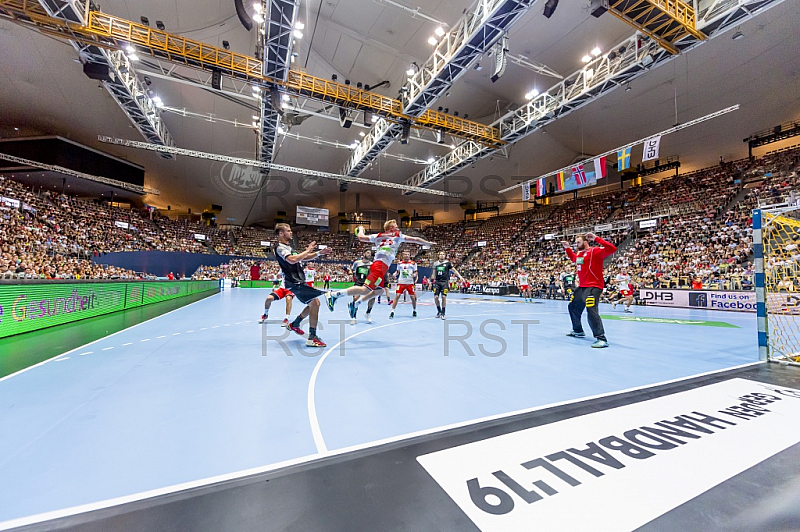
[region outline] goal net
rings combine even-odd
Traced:
[[[760,358],[765,359],[800,363],[800,205],[783,205],[753,210],[755,281],[758,303],[758,321]]]

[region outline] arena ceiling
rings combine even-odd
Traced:
[[[487,158],[458,173],[470,182],[469,200],[496,199],[491,192],[503,188],[497,180],[481,185],[482,177],[498,174],[506,185],[565,166],[581,154],[598,153],[736,103],[742,106],[739,111],[664,138],[662,155],[680,155],[686,169],[715,163],[720,155],[729,159],[746,155],[746,145],[741,142],[749,133],[800,117],[800,41],[795,30],[800,24],[800,2],[788,0],[742,24],[743,39],[733,41],[730,31],[633,81],[629,92],[620,88],[522,140],[508,149],[508,157]],[[360,208],[403,208],[440,213],[445,209],[439,197],[424,195],[403,196],[394,190],[352,184],[343,200],[335,181],[306,182],[315,198],[298,190],[298,175],[286,175],[292,187],[288,193],[262,201],[224,187],[222,164],[180,156],[175,160],[163,160],[153,153],[99,144],[96,135],[142,139],[106,91],[84,75],[74,50],[67,42],[44,36],[4,20],[0,23],[0,136],[60,135],[145,166],[147,185],[162,192],[144,200],[155,206],[197,211],[212,203],[224,206],[218,222],[249,223],[269,220],[287,205],[324,203],[334,212],[355,209],[355,193],[360,193]],[[437,24],[380,0],[302,0],[298,19],[306,24],[295,64],[320,77],[337,76],[371,85],[390,82],[376,91],[395,98],[411,62],[423,63],[432,51],[427,41]],[[581,57],[597,45],[605,51],[632,34],[634,29],[608,14],[597,19],[588,13],[588,1],[562,1],[551,19],[543,17],[541,0],[509,32],[511,53],[545,65],[565,76],[581,68]],[[103,11],[138,22],[140,16],[163,21],[167,31],[219,46],[227,39],[233,51],[253,55],[256,35],[240,26],[232,0],[104,0]],[[558,81],[510,63],[503,78],[492,84],[490,60],[484,57],[481,71],[470,69],[437,104],[486,124],[525,102],[525,93],[534,88],[543,91]],[[162,117],[179,148],[253,158],[257,150],[254,129],[167,113]],[[168,107],[249,124],[258,110],[249,90],[244,90],[241,97],[224,97],[203,88],[151,75],[152,87]],[[337,173],[350,155],[350,150],[281,136],[274,162]],[[310,114],[289,132],[350,145],[364,128],[343,129],[337,121]],[[401,183],[424,167],[420,164],[382,156],[361,177]],[[473,2],[465,0],[430,0],[420,10],[428,16],[453,25]],[[407,145],[393,144],[386,152],[422,161],[445,154],[448,148],[416,140]],[[156,71],[156,60],[144,56],[138,69],[141,75]],[[187,78],[198,78],[196,72],[180,67],[176,72]],[[458,206],[449,207],[450,217],[460,217]],[[311,102],[307,109],[321,110],[324,105]],[[468,185],[462,182],[451,189],[460,192]],[[224,89],[235,90],[225,79]]]

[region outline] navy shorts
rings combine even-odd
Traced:
[[[307,304],[311,301],[325,294],[325,292],[309,286],[305,284],[292,284],[286,283],[286,288],[292,292],[296,298],[304,304]]]

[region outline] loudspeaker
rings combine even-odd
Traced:
[[[222,75],[221,71],[217,70],[212,70],[212,76],[211,80],[212,88],[216,90],[221,90],[222,86]]]
[[[350,112],[343,108],[339,108],[339,112],[340,124],[343,128],[348,128],[352,127],[353,119]]]
[[[543,13],[546,18],[550,18],[555,11],[558,5],[559,0],[548,0],[545,4],[544,11]]]
[[[590,11],[591,15],[597,18],[607,12],[608,6],[608,0],[591,0],[590,7]]]
[[[113,82],[114,78],[107,64],[88,62],[83,64],[83,71],[85,75],[91,79],[103,81]]]

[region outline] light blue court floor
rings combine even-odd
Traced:
[[[322,307],[324,350],[306,350],[303,339],[293,334],[281,342],[267,337],[285,332],[278,324],[258,325],[267,290],[231,289],[105,338],[0,380],[0,521],[118,497],[289,460],[514,411],[647,385],[757,361],[755,315],[729,312],[636,307],[632,315],[602,304],[605,325],[611,348],[591,350],[591,333],[584,340],[565,337],[570,327],[565,301],[545,301],[532,304],[515,299],[451,295],[446,322],[436,319],[431,293],[422,294],[418,318],[411,319],[411,304],[399,304],[396,319],[389,321],[387,303],[375,307],[373,324],[339,325],[328,320],[348,321],[346,301],[340,300],[333,315]],[[283,319],[284,302],[274,304],[270,318]],[[523,325],[512,321],[539,321],[527,326],[527,356],[524,351]]]

